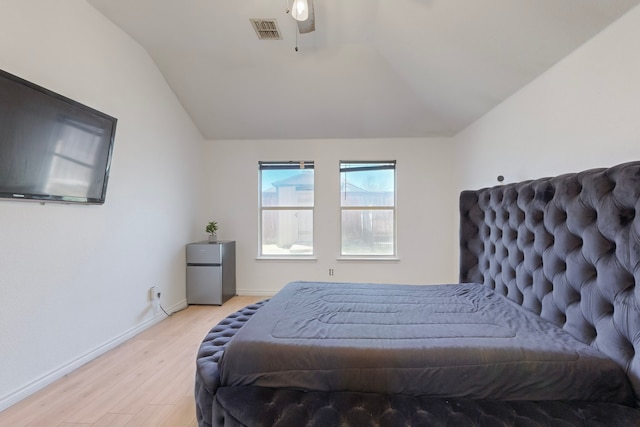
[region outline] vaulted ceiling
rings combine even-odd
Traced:
[[[296,23],[286,11],[292,0],[86,0],[145,48],[204,136],[209,139],[288,139],[453,136],[552,66],[640,2],[632,0],[314,0],[316,32],[296,35]],[[276,19],[282,40],[259,40],[250,22],[250,18]]]

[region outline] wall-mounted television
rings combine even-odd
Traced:
[[[32,200],[44,202],[103,204],[105,199],[116,128],[117,119],[101,112],[4,71],[0,70],[0,198],[18,200]]]

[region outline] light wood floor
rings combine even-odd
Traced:
[[[0,413],[0,426],[21,427],[136,427],[156,426],[177,427],[196,427],[194,398],[193,394],[196,352],[207,331],[229,314],[264,297],[234,297],[222,306],[192,306],[164,320],[119,346],[29,397]]]

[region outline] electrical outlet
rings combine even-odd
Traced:
[[[148,297],[150,301],[151,301],[155,300],[158,296],[159,292],[157,287],[155,286],[151,286],[149,290]]]

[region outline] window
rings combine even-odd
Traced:
[[[341,208],[341,256],[395,256],[395,177],[396,161],[340,161]]]
[[[314,162],[301,161],[299,162],[259,162],[260,178],[260,229],[259,256],[306,256],[313,255],[313,224],[314,202]]]

